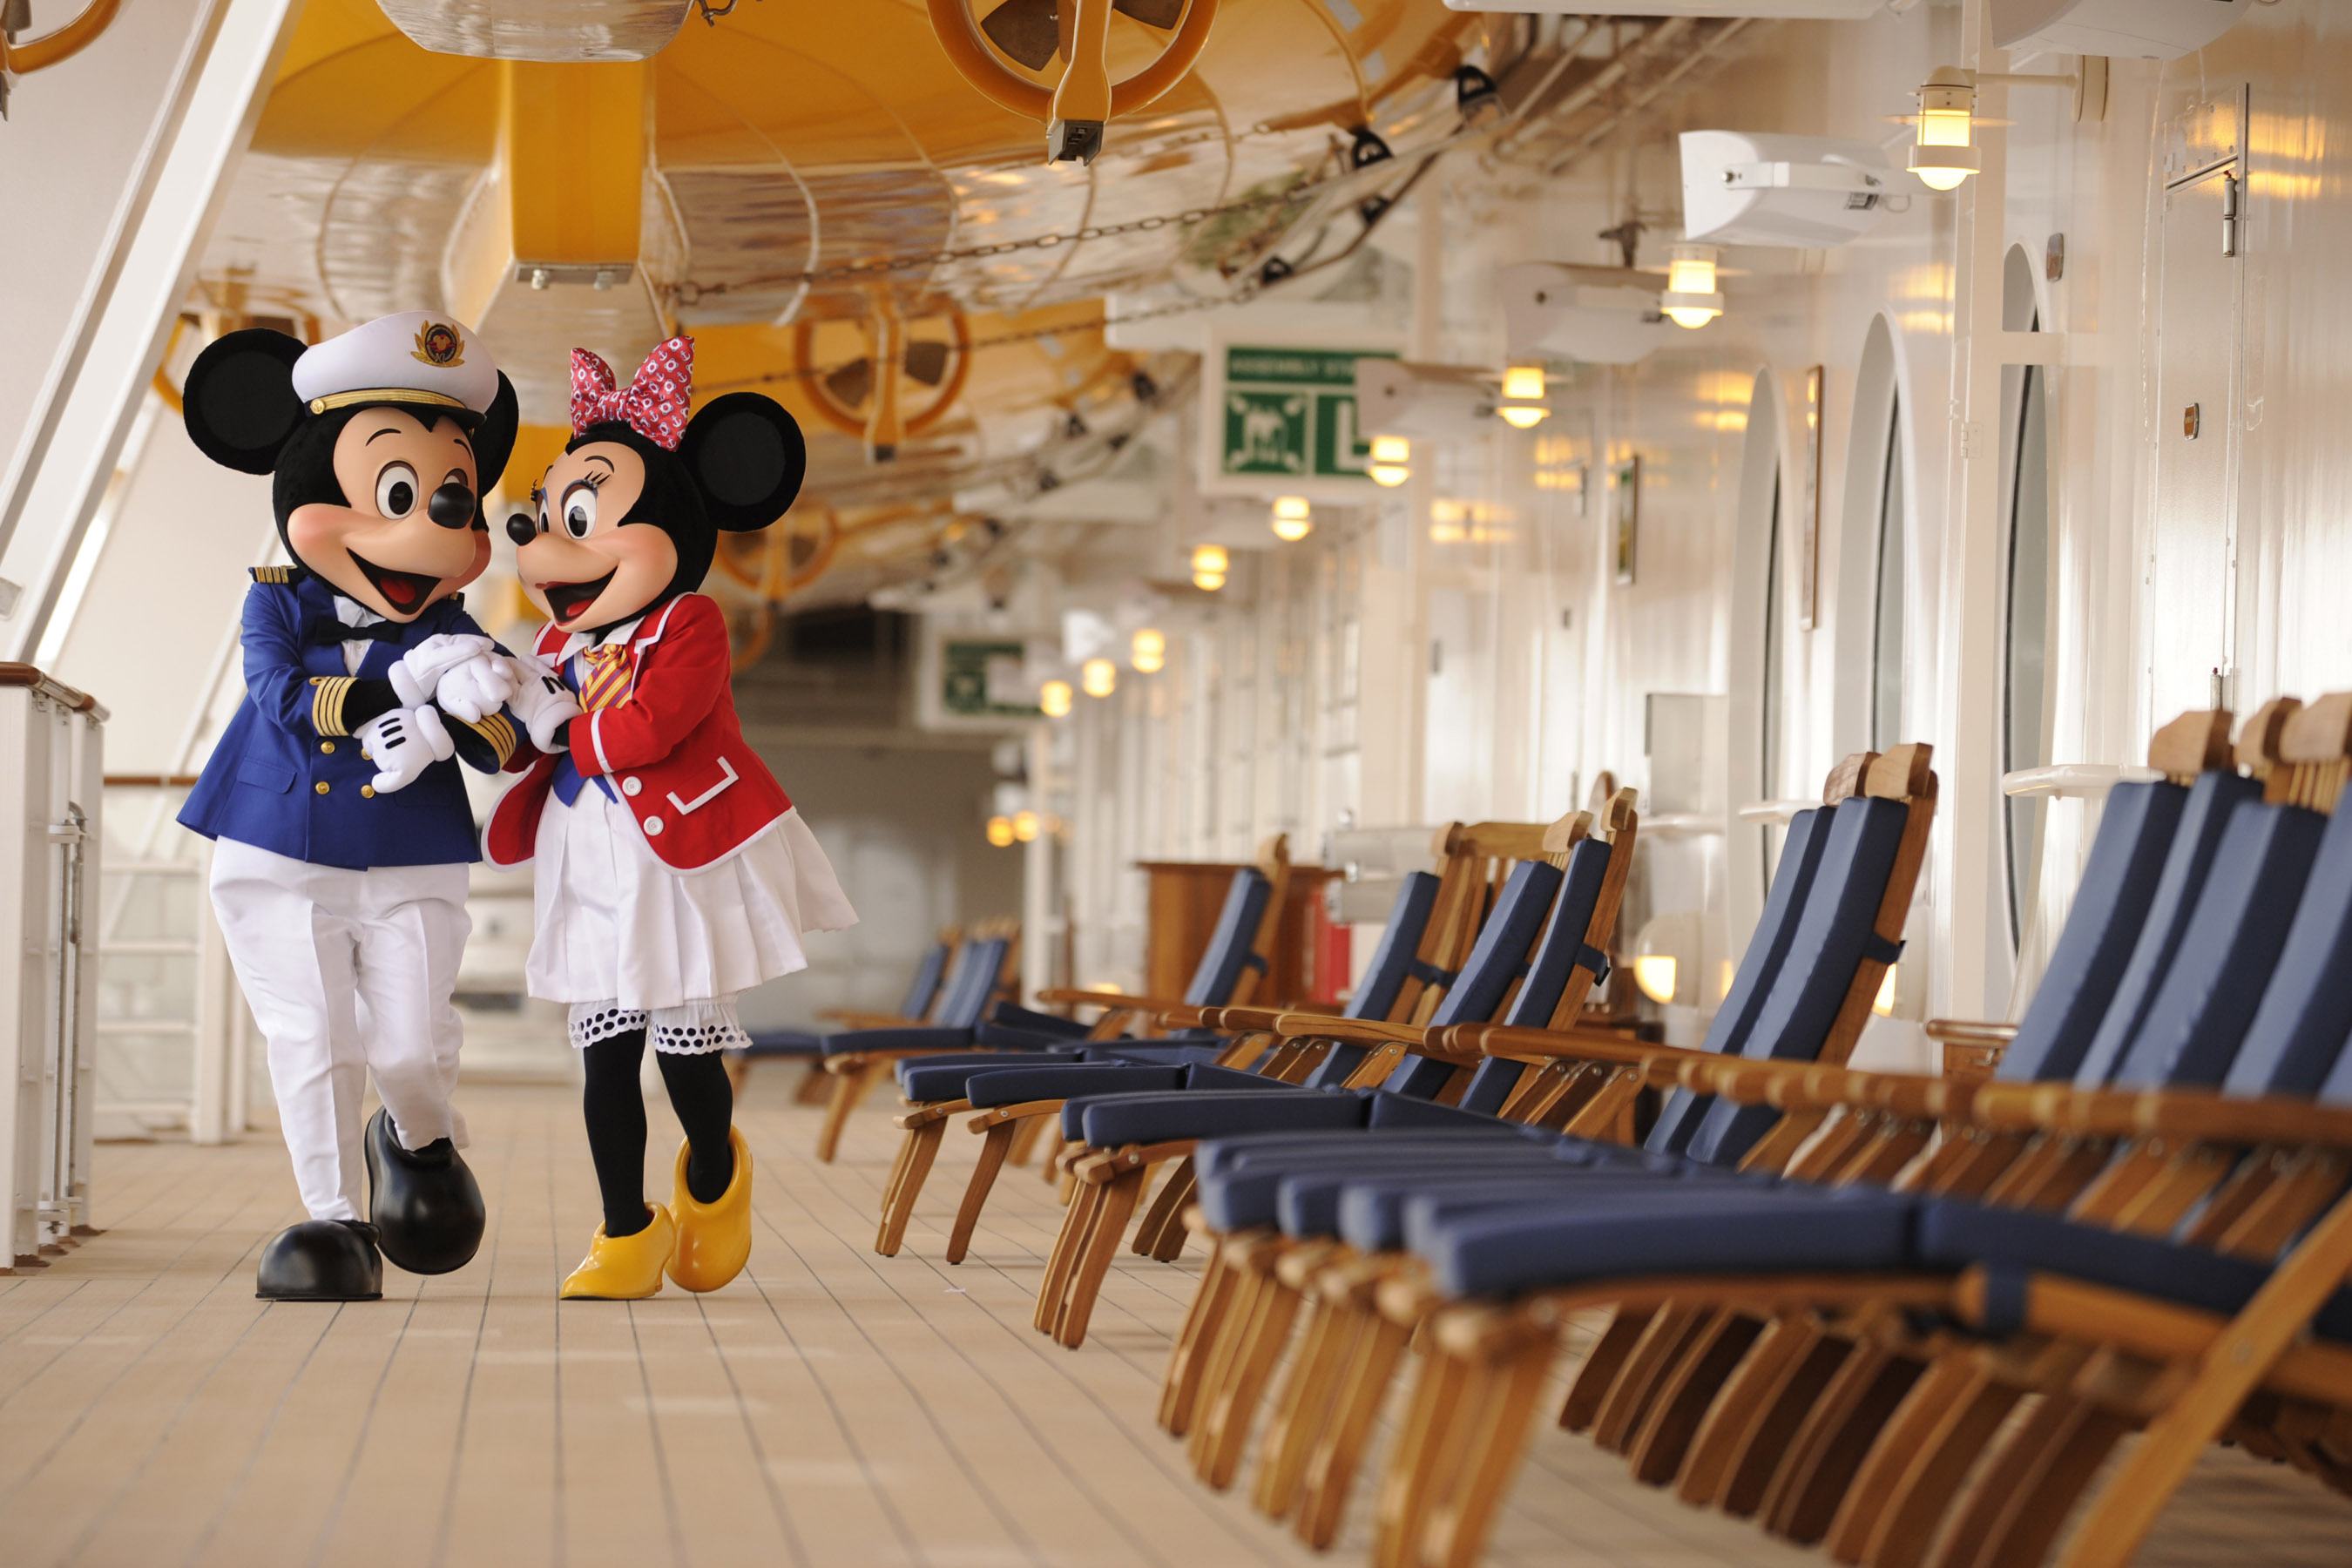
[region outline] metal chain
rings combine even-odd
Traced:
[[[1194,300],[1105,319],[1098,325],[1107,332],[1111,328],[1244,303],[1257,295],[1261,285],[1252,277],[1230,296]],[[716,393],[799,380],[821,379],[864,362],[868,356],[861,356],[835,363],[774,373],[713,384],[701,390]],[[1078,322],[974,338],[965,345],[964,353],[1084,331],[1089,323]]]
[[[1281,192],[1111,224],[1087,226],[1068,233],[1053,233],[981,246],[889,256],[828,268],[704,285],[688,279],[672,286],[669,291],[674,302],[690,308],[709,298],[739,290],[839,282],[942,267],[963,261],[990,259],[1023,252],[1158,230],[1171,226],[1187,227],[1226,215],[1297,203],[1345,175],[1337,174],[1304,182]]]

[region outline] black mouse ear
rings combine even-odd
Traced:
[[[797,495],[806,470],[806,450],[802,432],[791,415],[770,397],[749,392],[725,395],[704,406],[689,422],[677,452],[702,499],[709,520],[719,529],[733,531],[758,530],[780,519]]]
[[[255,475],[273,472],[279,451],[301,417],[304,407],[291,387],[292,367],[307,348],[299,340],[272,329],[249,329],[228,333],[203,349],[187,375],[183,395],[184,423],[194,444],[215,463]]]
[[[478,491],[485,497],[497,486],[511,456],[519,427],[519,404],[515,389],[504,372],[499,372],[498,391],[473,435]]]

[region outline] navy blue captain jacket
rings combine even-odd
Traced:
[[[378,767],[364,756],[341,710],[352,679],[340,640],[311,639],[314,624],[336,621],[333,590],[299,566],[257,569],[243,609],[241,640],[247,693],[177,818],[181,824],[209,838],[227,838],[309,863],[349,868],[472,862],[479,858],[477,829],[456,757],[436,763],[403,790],[381,795],[371,785]],[[371,642],[356,678],[383,679],[403,653],[435,634],[486,636],[456,595],[430,605],[413,624],[386,626],[397,637]],[[521,728],[503,710],[475,725],[444,715],[460,758],[488,772],[499,768],[514,750]]]

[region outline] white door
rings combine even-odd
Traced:
[[[2154,507],[2144,620],[2150,729],[2187,710],[2231,703],[2237,532],[2242,225],[2236,221],[2244,195],[2242,151],[2245,94],[2233,88],[2199,98],[2168,123],[2160,231],[2158,317],[2155,337],[2156,436]]]

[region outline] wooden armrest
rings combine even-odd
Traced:
[[[2291,1097],[2226,1097],[2213,1089],[2079,1090],[2067,1084],[1993,1084],[1979,1088],[1969,1111],[1979,1124],[1997,1129],[2053,1131],[2088,1137],[2155,1138],[2238,1144],[2302,1144],[2352,1149],[2352,1110]]]
[[[2012,1042],[2018,1031],[2018,1026],[2009,1023],[1945,1019],[1929,1019],[1923,1026],[1928,1037],[1940,1044],[1954,1044],[1975,1047],[2005,1047]]]
[[[1456,1025],[1426,1031],[1426,1043],[1435,1048],[1536,1062],[1566,1058],[1641,1068],[1665,1052],[1667,1059],[1689,1058],[1719,1064],[1726,1058],[1708,1053],[1632,1039],[1612,1030],[1574,1027],[1559,1030],[1494,1025]]]
[[[1194,1021],[1201,1026],[1233,1033],[1278,1032],[1277,1026],[1286,1018],[1295,1019],[1323,1015],[1307,1015],[1278,1006],[1248,1005],[1194,1008]],[[1171,1021],[1180,1021],[1171,1013]]]
[[[1429,1033],[1423,1026],[1372,1020],[1356,1020],[1311,1012],[1285,1011],[1276,1013],[1262,1028],[1287,1039],[1323,1038],[1372,1046],[1399,1042],[1410,1045],[1422,1045]]]
[[[1118,992],[1066,988],[1053,988],[1036,992],[1034,999],[1041,1004],[1091,1005],[1117,1011],[1132,1011],[1158,1015],[1186,1011],[1197,1011],[1197,1005],[1179,999],[1153,998]]]
[[[845,1009],[831,1009],[820,1014],[820,1017],[835,1020],[843,1026],[843,1032],[883,1028],[899,1028],[921,1026],[919,1020],[909,1019],[899,1015],[865,1012]]]

